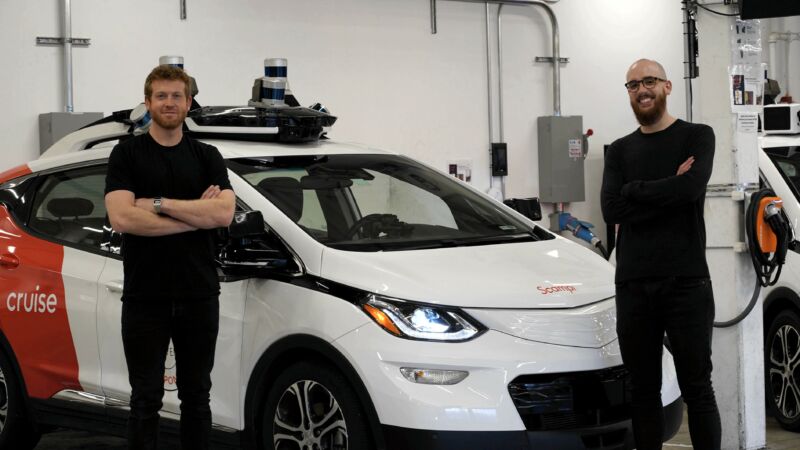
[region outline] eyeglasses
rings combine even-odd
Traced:
[[[663,82],[668,81],[657,77],[645,77],[640,80],[631,80],[624,84],[629,92],[636,92],[639,88],[641,84],[646,88],[650,89],[655,87],[658,82]]]

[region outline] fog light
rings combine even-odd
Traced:
[[[420,384],[439,385],[454,385],[464,380],[470,373],[466,371],[450,370],[428,369],[412,368],[402,367],[400,370],[404,377],[409,381]]]

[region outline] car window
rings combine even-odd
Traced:
[[[29,225],[31,229],[55,240],[94,250],[100,250],[106,213],[104,197],[106,166],[102,165],[75,169],[49,174],[39,186],[35,194]]]
[[[380,154],[297,156],[234,159],[227,162],[228,166],[319,242],[334,248],[358,251],[403,250],[447,246],[499,244],[516,240],[536,240],[549,238],[507,212],[503,206],[475,193],[460,182],[406,157]]]
[[[796,199],[800,200],[800,147],[793,146],[787,147],[778,147],[764,148],[763,150],[772,161],[780,174],[789,187]]]
[[[302,199],[291,200],[285,196],[276,195],[271,199],[279,209],[292,215],[296,222],[307,229],[316,230],[319,235],[327,235],[327,225],[324,218],[319,200],[315,191],[305,189],[302,193]],[[299,184],[300,180],[308,174],[303,168],[278,168],[273,170],[253,172],[243,176],[253,186],[275,186],[275,189],[265,188],[270,192],[275,192],[283,187],[283,191],[288,192],[290,185]],[[289,203],[295,203],[290,208]]]
[[[421,223],[452,228],[458,228],[452,212],[443,199],[419,187],[376,171],[366,170],[373,178],[369,180],[353,180],[352,193],[363,217],[372,214],[395,214],[399,221],[410,223]]]

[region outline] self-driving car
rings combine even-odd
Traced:
[[[764,326],[764,346],[765,390],[769,412],[775,417],[782,427],[794,431],[800,431],[800,344],[800,256],[797,245],[792,245],[787,253],[785,263],[775,285],[765,289],[763,306]],[[800,215],[800,135],[765,135],[759,138],[759,165],[762,184],[771,189],[782,199],[783,208],[797,238]]]
[[[219,230],[220,324],[211,395],[215,443],[222,446],[280,450],[451,449],[500,450],[633,448],[628,374],[622,365],[616,336],[613,267],[599,255],[553,233],[461,181],[404,155],[324,139],[335,118],[320,108],[260,106],[194,108],[185,121],[185,133],[217,147],[225,159],[237,201],[236,217],[228,229]],[[146,130],[135,110],[120,112],[61,139],[39,159],[0,174],[0,449],[30,449],[53,425],[123,434],[130,392],[120,330],[122,278],[121,239],[107,220],[104,199],[106,163],[114,144]],[[676,434],[683,410],[670,353],[663,351],[662,398],[668,420],[664,440]],[[162,433],[168,438],[176,431],[179,414],[173,356],[166,355]]]

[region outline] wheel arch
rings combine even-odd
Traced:
[[[376,409],[363,382],[357,372],[345,357],[334,346],[320,338],[311,335],[299,334],[284,337],[270,346],[260,358],[249,377],[246,389],[244,411],[247,440],[254,444],[254,448],[258,448],[258,438],[257,427],[269,387],[280,374],[283,368],[300,361],[316,361],[329,364],[343,374],[356,394],[362,409],[366,413],[372,441],[377,450],[385,450],[386,446]]]
[[[765,337],[769,330],[769,325],[781,311],[788,309],[793,310],[800,315],[800,296],[793,290],[787,287],[778,287],[769,293],[768,297],[764,299],[763,316],[763,324],[764,322],[763,332]]]
[[[26,381],[22,375],[22,371],[15,353],[4,331],[0,328],[0,351],[7,359],[14,373],[13,374],[20,388],[23,402],[24,410],[27,417],[32,420],[34,426],[38,427],[35,418],[35,409],[31,403],[27,388]]]

